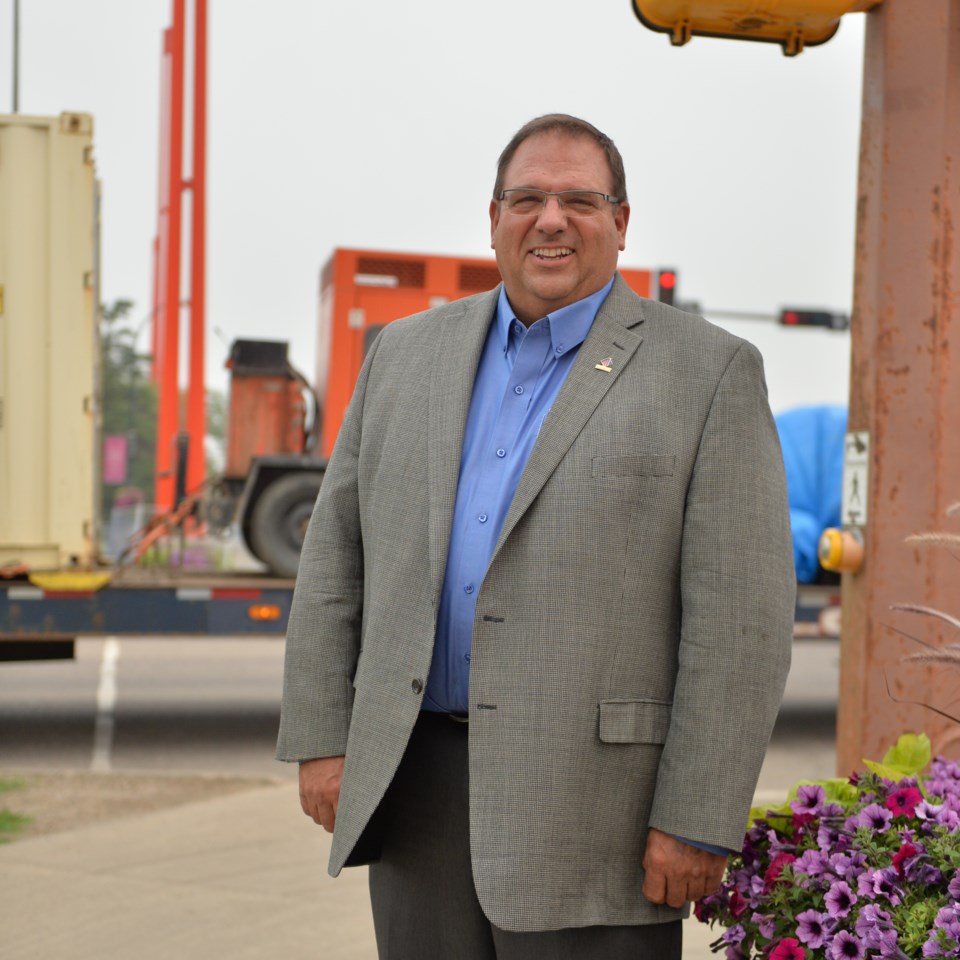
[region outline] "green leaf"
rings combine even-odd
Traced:
[[[874,761],[864,759],[865,766],[873,773],[879,777],[896,783],[903,779],[907,775],[898,768]]]
[[[890,748],[885,755],[881,763],[864,759],[865,766],[876,775],[895,782],[918,774],[927,767],[931,760],[932,750],[929,738],[926,734],[902,734],[895,745]]]
[[[824,789],[827,802],[836,802],[848,808],[854,805],[858,800],[859,796],[857,787],[849,782],[847,778],[834,778],[826,780],[818,781]]]
[[[925,769],[931,761],[932,753],[931,743],[927,734],[902,734],[895,745],[889,749],[883,759],[883,764],[901,771],[906,776],[915,776]]]

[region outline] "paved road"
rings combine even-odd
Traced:
[[[15,960],[42,960],[66,952],[80,960],[97,960],[105,956],[179,957],[200,960],[219,955],[254,958],[283,955],[295,960],[360,960],[374,955],[364,870],[348,871],[335,883],[323,874],[329,838],[300,815],[296,801],[295,770],[272,760],[281,679],[282,647],[278,641],[128,641],[82,641],[75,663],[0,664],[0,769],[111,769],[115,771],[187,771],[291,778],[286,784],[251,790],[213,801],[165,809],[10,845],[0,851],[3,869],[17,894],[4,927]],[[798,776],[827,776],[833,773],[837,647],[810,642],[798,645],[785,704],[761,778],[760,790],[778,795]],[[709,944],[718,933],[690,919],[685,926],[684,960],[712,960]]]
[[[189,771],[243,775],[294,776],[292,767],[272,760],[282,676],[282,644],[279,640],[205,639],[146,640],[137,638],[119,641],[87,640],[78,642],[76,661],[0,664],[0,767],[24,769],[102,769],[160,771]],[[833,776],[838,650],[831,642],[798,641],[784,705],[759,785],[761,790],[778,790],[790,785],[797,776],[797,755],[804,756],[803,771],[806,776]]]

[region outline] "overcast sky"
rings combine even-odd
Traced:
[[[846,16],[835,40],[788,60],[777,46],[696,38],[682,49],[639,25],[628,0],[487,0],[482,4],[441,0],[210,0],[208,200],[208,385],[223,389],[226,342],[241,337],[288,339],[294,363],[312,377],[319,269],[336,246],[480,256],[490,256],[487,211],[497,154],[516,128],[535,115],[558,110],[584,116],[614,138],[625,157],[632,214],[623,266],[676,266],[682,299],[698,300],[705,309],[774,313],[787,304],[850,310],[864,16]],[[21,0],[20,111],[37,115],[83,110],[94,114],[97,167],[103,186],[103,298],[134,300],[137,323],[149,313],[156,209],[161,32],[171,19],[171,0]],[[773,408],[846,400],[849,336],[724,319],[721,323],[757,343],[765,357]],[[0,0],[0,113],[12,108],[10,60],[13,0]]]

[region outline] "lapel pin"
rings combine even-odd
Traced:
[[[612,363],[613,361],[612,356],[604,359],[599,363],[595,365],[595,369],[608,373],[612,372]]]

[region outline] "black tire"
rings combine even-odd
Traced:
[[[251,515],[250,534],[252,552],[267,565],[275,575],[286,578],[296,578],[303,539],[323,477],[322,471],[311,472],[287,474],[270,484],[259,497]]]

